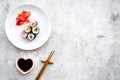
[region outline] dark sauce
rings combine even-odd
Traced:
[[[18,63],[17,63],[20,69],[25,72],[32,68],[33,64],[33,61],[30,59],[25,60],[22,58],[21,57],[18,61]]]

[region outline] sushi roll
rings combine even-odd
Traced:
[[[28,32],[23,31],[22,33],[22,37],[26,38],[28,34],[26,33]]]
[[[26,26],[25,28],[25,32],[29,33],[31,31],[31,27],[30,26]]]
[[[29,38],[27,39],[31,41],[34,40],[36,36],[32,33],[29,33],[27,38]]]
[[[32,33],[37,34],[39,33],[40,29],[37,27],[33,27],[32,29]]]
[[[38,26],[36,25],[38,24],[37,21],[31,21],[30,24],[31,28],[32,27]]]

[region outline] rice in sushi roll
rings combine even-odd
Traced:
[[[31,28],[32,27],[38,26],[36,25],[38,24],[37,21],[31,21],[30,24]]]
[[[39,28],[37,27],[33,27],[32,29],[32,33],[37,34],[39,33]]]
[[[27,36],[27,32],[23,31],[22,33],[22,37],[26,38]]]
[[[27,38],[29,39],[27,40],[34,40],[36,36],[32,33],[29,33]]]
[[[29,33],[31,31],[31,27],[30,26],[26,26],[25,28],[25,32]]]

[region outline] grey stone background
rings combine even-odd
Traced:
[[[42,80],[120,80],[120,0],[0,0],[0,80],[34,80],[36,76],[43,64],[41,63],[40,63],[39,59],[47,57],[50,51],[55,49],[56,50],[56,54],[54,56],[55,65],[49,65],[43,75],[41,79]],[[24,3],[31,3],[37,5],[43,9],[49,16],[51,20],[53,26],[53,31],[51,36],[47,43],[40,48],[36,50],[31,51],[27,51],[21,50],[15,47],[10,43],[5,34],[4,25],[5,27],[5,20],[8,13],[10,11],[18,5]],[[16,69],[15,64],[16,60],[20,57],[24,57],[33,59],[35,63],[35,66],[33,70],[28,74],[24,75],[22,74]]]

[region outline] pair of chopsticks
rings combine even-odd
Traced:
[[[37,76],[35,80],[39,80],[41,77],[48,64],[55,51],[56,50],[52,51],[51,52],[49,56],[48,56],[47,60],[44,64]]]

